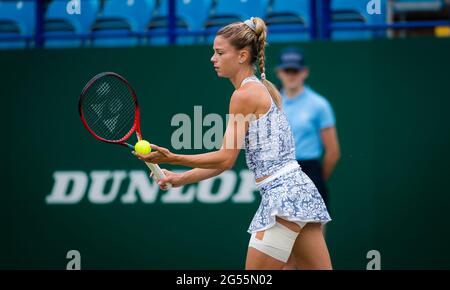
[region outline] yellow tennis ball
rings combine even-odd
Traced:
[[[141,140],[137,142],[134,147],[136,152],[140,154],[145,155],[151,152],[151,147],[149,142],[145,140]]]

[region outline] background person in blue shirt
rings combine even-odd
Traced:
[[[305,81],[309,74],[309,70],[306,65],[302,51],[294,47],[288,47],[281,52],[277,68],[277,75],[282,83],[281,96],[282,94],[282,107],[288,119],[295,139],[296,151],[296,158],[302,169],[310,178],[315,184],[323,198],[328,208],[329,206],[329,200],[326,182],[330,177],[340,157],[340,151],[335,124],[335,117],[330,103],[322,96],[312,90],[309,86],[305,85]],[[323,154],[323,162],[320,161]]]

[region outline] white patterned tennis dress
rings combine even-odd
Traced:
[[[256,183],[261,195],[261,203],[247,231],[251,233],[265,230],[276,224],[276,216],[297,223],[302,227],[308,222],[315,222],[325,224],[331,220],[329,214],[322,198],[314,184],[310,179],[301,169],[295,158],[295,148],[293,136],[287,120],[284,114],[271,99],[271,106],[267,113],[250,122],[245,138],[246,164],[253,173],[256,179],[269,175],[266,179]],[[251,81],[260,82],[255,75],[242,80],[241,86]]]

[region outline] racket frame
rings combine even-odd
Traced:
[[[138,141],[143,139],[142,138],[140,123],[140,108],[137,99],[136,93],[134,89],[131,85],[125,78],[118,74],[114,72],[102,72],[93,77],[85,86],[80,94],[78,106],[79,112],[80,117],[84,126],[95,138],[99,140],[107,143],[121,145],[129,148],[134,150],[134,146],[126,142],[130,138],[133,133],[137,133],[136,134]],[[135,113],[133,126],[125,136],[119,140],[108,140],[103,138],[99,136],[91,129],[87,123],[85,118],[82,104],[86,96],[87,91],[92,87],[94,83],[104,76],[112,76],[117,78],[124,83],[131,94],[134,102],[135,108]],[[165,176],[160,167],[156,164],[145,162],[148,167],[153,173],[157,181]],[[169,189],[172,187],[170,183],[166,183],[166,188]]]
[[[142,140],[142,135],[140,131],[140,108],[138,103],[136,94],[133,88],[129,82],[124,78],[118,74],[113,72],[102,72],[93,77],[85,86],[82,91],[80,95],[78,107],[81,120],[86,129],[97,139],[104,142],[109,143],[122,145],[133,149],[133,146],[125,142],[125,141],[129,139],[134,132],[138,135],[138,140]],[[94,83],[104,76],[112,76],[117,78],[124,83],[127,87],[132,96],[135,107],[135,113],[133,126],[125,136],[118,140],[108,140],[101,137],[96,134],[89,126],[86,121],[84,117],[84,113],[82,105],[84,100],[86,96],[87,91],[91,88]]]

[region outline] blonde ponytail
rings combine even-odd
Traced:
[[[265,69],[265,50],[267,35],[267,30],[266,26],[264,22],[261,18],[255,17],[253,19],[255,26],[255,33],[257,37],[258,64],[262,82],[265,86],[269,92],[272,98],[278,107],[281,108],[281,96],[277,88],[266,78]]]

